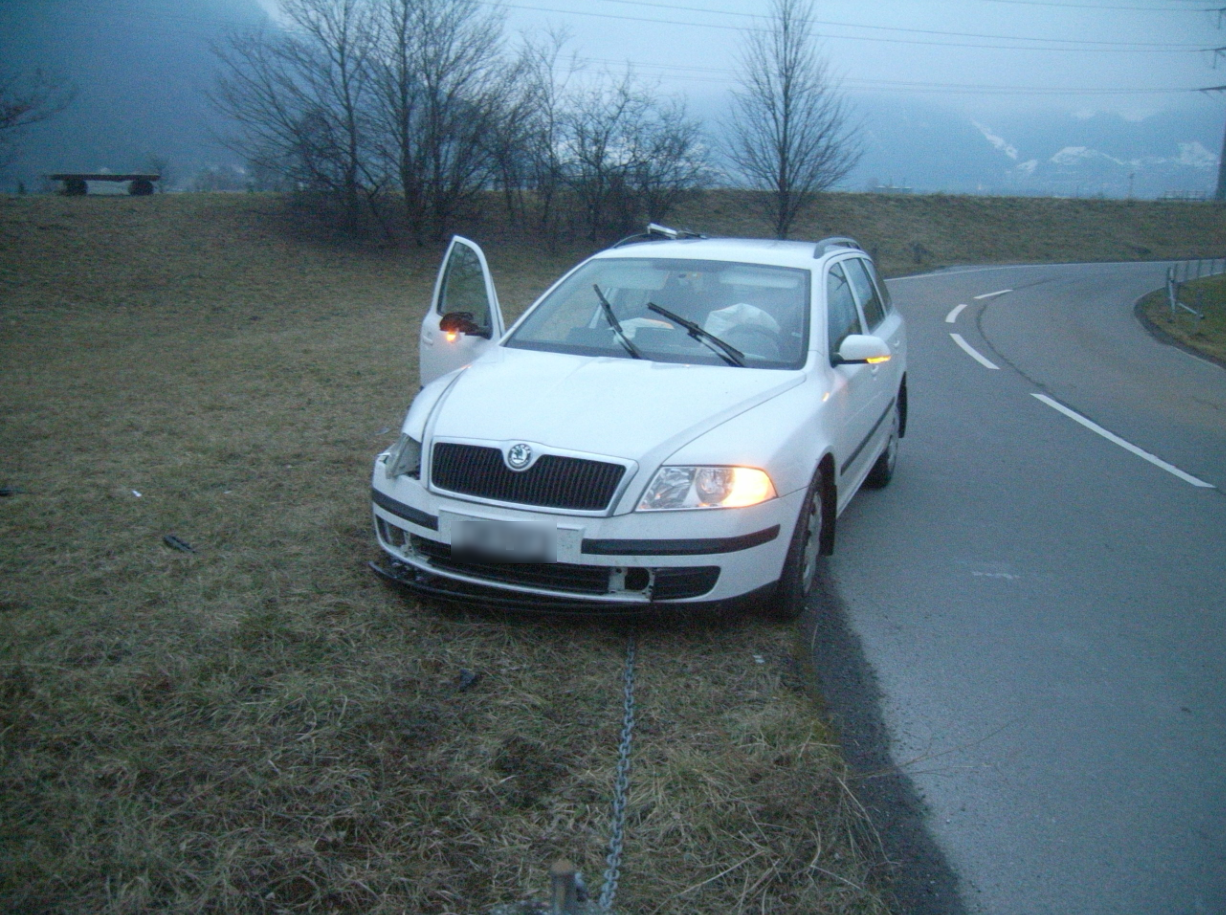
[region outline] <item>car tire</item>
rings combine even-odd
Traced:
[[[801,508],[776,590],[766,610],[767,617],[779,621],[795,620],[802,612],[815,587],[822,546],[822,535],[826,509],[822,469],[815,472]]]
[[[865,485],[870,488],[880,489],[888,485],[893,477],[896,466],[899,446],[901,422],[901,405],[897,400],[892,412],[891,427],[885,447],[865,479]]]

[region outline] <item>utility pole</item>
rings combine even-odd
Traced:
[[[1224,131],[1222,149],[1220,157],[1217,181],[1214,197],[1214,201],[1226,201],[1226,131]],[[1199,90],[1207,94],[1226,92],[1226,85],[1211,87],[1206,87]]]
[[[1219,159],[1219,165],[1217,181],[1214,196],[1214,200],[1219,202],[1226,201],[1226,130],[1224,130],[1222,149]],[[1217,9],[1217,28],[1220,30],[1226,17],[1226,7]],[[1216,69],[1218,57],[1226,53],[1226,48],[1215,48],[1213,52],[1212,65]],[[1226,86],[1216,86],[1200,90],[1206,93],[1217,93],[1226,91]]]

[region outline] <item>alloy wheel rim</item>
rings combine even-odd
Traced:
[[[820,536],[822,520],[822,501],[820,491],[815,491],[810,498],[807,508],[808,512],[803,559],[803,565],[802,588],[807,593],[811,588],[816,576],[817,563],[820,546]]]

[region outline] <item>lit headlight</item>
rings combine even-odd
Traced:
[[[388,452],[384,461],[384,470],[387,478],[392,479],[401,475],[408,475],[412,477],[418,477],[420,473],[421,453],[421,443],[413,439],[406,434],[401,434],[398,440]]]
[[[659,470],[648,487],[638,507],[639,511],[744,507],[755,505],[776,497],[772,481],[764,471],[755,468],[731,467],[665,466]]]

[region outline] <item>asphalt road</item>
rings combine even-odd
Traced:
[[[910,343],[910,418],[895,480],[885,491],[860,493],[839,521],[838,548],[829,566],[833,608],[856,651],[837,660],[818,654],[824,681],[875,683],[887,750],[925,804],[927,830],[957,879],[957,896],[927,908],[1011,915],[1035,913],[1226,913],[1226,371],[1152,339],[1132,315],[1135,299],[1162,284],[1165,264],[1119,264],[964,269],[891,281],[893,296],[907,318]],[[843,696],[833,711],[855,731],[853,697]]]

